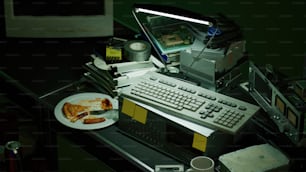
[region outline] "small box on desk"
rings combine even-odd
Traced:
[[[189,165],[190,160],[194,157],[200,155],[205,155],[214,159],[225,153],[227,148],[233,143],[234,137],[233,135],[228,134],[205,127],[168,114],[150,106],[121,96],[119,100],[120,114],[118,125],[118,129],[125,134],[153,148],[174,158],[187,165]]]
[[[275,148],[268,144],[263,144],[261,145],[257,145],[253,146],[233,152],[225,154],[219,157],[220,166],[221,166],[220,172],[282,172],[288,170],[289,160],[284,154]]]

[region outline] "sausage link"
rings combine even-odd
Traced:
[[[102,118],[88,118],[83,120],[83,123],[86,124],[91,124],[103,122],[106,120],[104,117],[100,117]]]

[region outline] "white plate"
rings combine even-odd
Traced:
[[[78,94],[72,95],[63,99],[55,106],[54,113],[57,120],[64,125],[65,125],[72,128],[86,130],[99,129],[110,126],[111,125],[118,121],[119,117],[119,115],[118,110],[112,110],[108,112],[106,112],[102,115],[101,116],[105,117],[106,120],[103,122],[92,124],[83,124],[83,120],[79,120],[73,123],[65,117],[62,111],[62,106],[63,108],[64,103],[68,102],[74,104],[78,104],[92,107],[88,110],[99,110],[100,104],[99,105],[92,102],[89,103],[88,100],[90,100],[101,99],[106,98],[110,100],[113,106],[113,109],[118,109],[118,100],[112,98],[108,95],[99,93],[80,93]],[[95,115],[95,117],[99,117],[101,115]]]

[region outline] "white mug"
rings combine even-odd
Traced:
[[[185,172],[214,172],[214,167],[215,165],[213,159],[210,158],[206,156],[198,156],[194,158],[190,161],[190,167],[192,167]]]

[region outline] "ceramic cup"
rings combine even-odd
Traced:
[[[194,158],[190,161],[190,167],[192,167],[185,172],[214,172],[214,165],[215,167],[214,161],[210,158],[206,156],[198,156]]]

